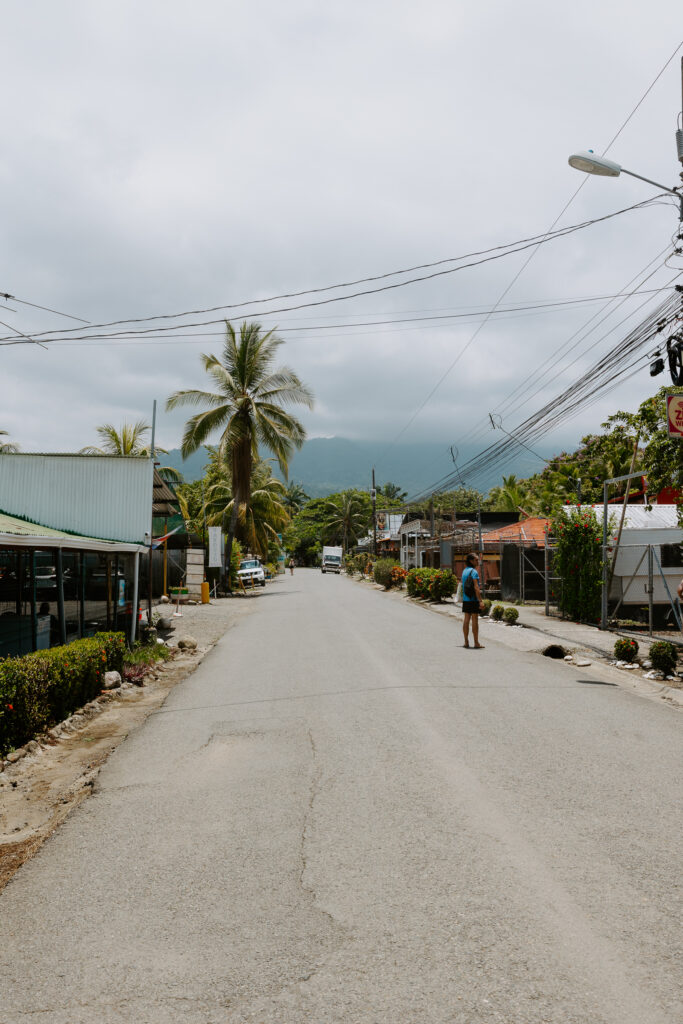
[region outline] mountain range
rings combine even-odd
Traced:
[[[292,458],[289,469],[289,480],[301,484],[309,497],[319,497],[349,488],[369,489],[371,485],[373,463],[376,469],[376,482],[378,487],[392,481],[410,496],[424,490],[453,471],[448,444],[444,442],[405,444],[395,443],[390,448],[383,442],[332,437],[328,438],[310,438]],[[163,463],[177,469],[188,483],[199,479],[208,461],[208,453],[204,447],[184,461],[179,449],[174,449],[162,458]],[[464,462],[469,453],[462,453],[461,457]],[[281,477],[278,468],[274,466],[275,474]]]

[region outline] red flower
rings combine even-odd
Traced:
[[[13,706],[10,702],[7,706],[8,710],[13,711]]]

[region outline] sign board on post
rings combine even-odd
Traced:
[[[222,560],[222,540],[220,527],[208,527],[208,568],[221,568],[223,563]]]
[[[676,437],[683,437],[683,394],[667,394],[666,398],[667,408],[667,424],[669,436]]]

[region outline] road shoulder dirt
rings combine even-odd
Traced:
[[[157,663],[141,687],[128,685],[102,695],[90,705],[90,712],[73,732],[63,730],[59,736],[43,736],[35,748],[15,764],[7,764],[0,774],[0,891],[20,866],[33,856],[43,843],[91,792],[102,765],[125,738],[142,724],[151,713],[161,707],[170,691],[189,676],[221,637],[245,616],[256,611],[257,594],[246,597],[214,601],[210,605],[185,607],[177,620],[173,642],[188,633],[197,640],[197,649],[193,652],[176,650],[171,660]]]

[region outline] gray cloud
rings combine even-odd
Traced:
[[[3,12],[2,62],[14,101],[4,114],[6,149],[0,161],[0,202],[7,249],[0,290],[97,321],[175,311],[320,285],[466,252],[544,231],[582,180],[567,164],[567,154],[576,148],[603,148],[671,53],[678,3],[656,0],[647,8],[627,0],[615,11],[585,2],[563,7],[534,0],[521,5],[377,2],[333,7],[304,2],[243,4],[158,2],[39,2]],[[204,385],[198,354],[218,347],[220,336],[201,340],[53,346],[49,352],[26,347],[4,348],[1,423],[25,448],[71,449],[92,442],[97,423],[150,416],[152,402],[177,388]],[[311,434],[378,438],[378,448],[399,433],[477,327],[476,325],[287,331],[282,356],[315,389],[316,411],[303,417]],[[489,322],[404,436],[404,440],[456,442],[594,313],[593,306]],[[632,214],[543,248],[510,292],[508,301],[555,299],[616,292],[665,245],[677,223],[672,208],[661,206]],[[284,328],[492,305],[524,262],[518,257],[378,296],[265,319]],[[680,97],[679,60],[674,60],[610,153],[626,166],[673,185],[677,175],[673,135]],[[648,186],[623,177],[617,181],[590,180],[562,220],[570,224],[650,197]],[[580,437],[616,405],[633,406],[653,389],[645,372],[552,439],[545,450]],[[505,420],[510,429],[603,350],[596,340],[621,316],[615,316],[585,344],[586,354],[564,374],[553,374],[537,398]],[[68,321],[20,308],[0,317],[23,332],[68,325]],[[160,415],[159,439],[167,447],[178,445],[185,414]],[[652,281],[661,284],[673,274],[662,270]]]

